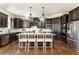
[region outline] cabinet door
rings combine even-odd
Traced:
[[[79,8],[77,8],[76,13],[77,17],[76,15],[77,20],[79,20]]]
[[[72,12],[69,12],[69,22],[72,21]]]
[[[15,18],[14,21],[14,28],[19,28],[23,27],[23,23],[21,19],[17,18]]]
[[[7,16],[5,15],[3,15],[3,27],[7,27]]]
[[[20,28],[19,25],[20,27],[19,20],[19,19],[16,19],[16,28]]]
[[[73,41],[71,40],[67,40],[67,44],[69,48],[73,48],[73,47],[72,44],[73,46]]]
[[[0,28],[1,26],[1,21],[2,23],[1,18],[1,12],[0,15]]]
[[[1,46],[2,43],[2,36],[0,34],[0,48],[2,45]]]
[[[75,21],[79,19],[79,7],[75,9],[70,12],[69,13],[70,16],[69,17],[71,21]]]
[[[75,9],[72,13],[72,17],[73,19],[71,20],[76,20],[76,11]]]
[[[19,28],[22,28],[23,26],[23,22],[20,18],[19,20],[19,25],[18,23]]]
[[[2,13],[0,13],[0,27],[7,27],[7,15],[6,15]]]
[[[76,11],[74,10],[75,11],[71,11],[69,14],[69,21],[75,21],[76,19]]]
[[[0,20],[1,18],[1,23],[0,24],[2,28],[3,26],[3,16],[1,12],[1,16]]]
[[[6,14],[4,17],[4,22],[3,20],[4,27],[7,27],[8,19],[6,18],[8,18]]]
[[[70,40],[67,40],[67,43],[68,47],[69,47],[75,50],[78,50],[78,42]]]
[[[2,35],[2,45],[4,45],[8,43],[9,43],[9,35],[8,34],[6,35]]]
[[[17,28],[21,28],[22,24],[21,25],[21,20],[19,19],[17,19]]]
[[[13,22],[14,22],[14,28],[17,28],[17,20],[15,18]]]

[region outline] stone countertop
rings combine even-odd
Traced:
[[[14,32],[8,33],[10,32],[6,33],[0,33],[0,35],[6,35],[14,33],[18,33],[19,32]]]
[[[10,34],[15,33],[22,32],[22,29],[1,29],[0,31],[0,35]]]
[[[19,32],[25,32],[26,31],[27,32],[27,31],[30,31],[31,28],[28,28],[26,30],[22,28],[13,28],[13,29],[0,29],[0,35],[4,35],[4,34],[19,33]],[[40,28],[38,28],[38,30],[39,32],[51,32],[51,30],[50,29],[41,29],[41,31],[40,31]],[[25,31],[24,31],[25,30]]]

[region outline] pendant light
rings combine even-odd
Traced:
[[[45,7],[43,5],[42,10],[42,16],[40,20],[43,21],[46,19],[45,14]]]
[[[45,16],[44,12],[44,8],[46,7],[42,7],[43,11],[43,12],[42,16],[44,17]]]
[[[43,5],[42,10],[42,17],[40,18],[42,27],[45,27],[45,18],[46,20],[45,13],[45,7]]]
[[[31,22],[33,18],[32,15],[31,11],[32,7],[30,5],[29,9],[30,9],[29,19]]]

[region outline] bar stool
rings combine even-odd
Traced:
[[[26,50],[28,38],[28,34],[27,36],[26,33],[20,33],[18,34],[19,38],[19,42],[18,47],[21,48],[25,48]]]
[[[53,35],[48,33],[46,33],[45,36],[45,48],[52,48],[53,46]],[[49,46],[48,44],[49,42]],[[47,47],[47,45],[48,45],[48,46]]]
[[[28,33],[28,51],[29,51],[29,48],[35,48],[36,47],[36,38],[34,33]],[[33,44],[31,45],[32,42]],[[33,46],[32,45],[33,45]]]
[[[43,33],[38,33],[37,36],[37,48],[41,46],[40,45],[39,43],[43,44],[41,45],[43,48],[44,50],[44,41],[45,37],[44,39],[44,33],[42,34]]]

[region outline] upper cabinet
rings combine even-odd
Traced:
[[[55,17],[57,18],[53,18],[53,23],[55,24],[56,23],[60,23],[60,19],[62,18],[58,17]]]
[[[61,23],[60,19],[61,21],[61,17],[55,17],[57,18],[53,18],[52,24],[52,28],[55,33],[59,33],[61,28],[60,27]]]
[[[75,21],[79,20],[79,7],[76,8],[69,12],[69,21]]]
[[[45,28],[50,28],[51,30],[52,26],[52,20],[54,19],[46,19],[45,22]]]
[[[69,16],[70,15],[66,14],[62,16],[61,17],[61,33],[67,34],[67,24]]]
[[[0,12],[0,27],[7,27],[8,17],[8,16]]]
[[[22,28],[23,26],[23,20],[19,18],[14,18],[13,23],[14,21],[14,28]]]

